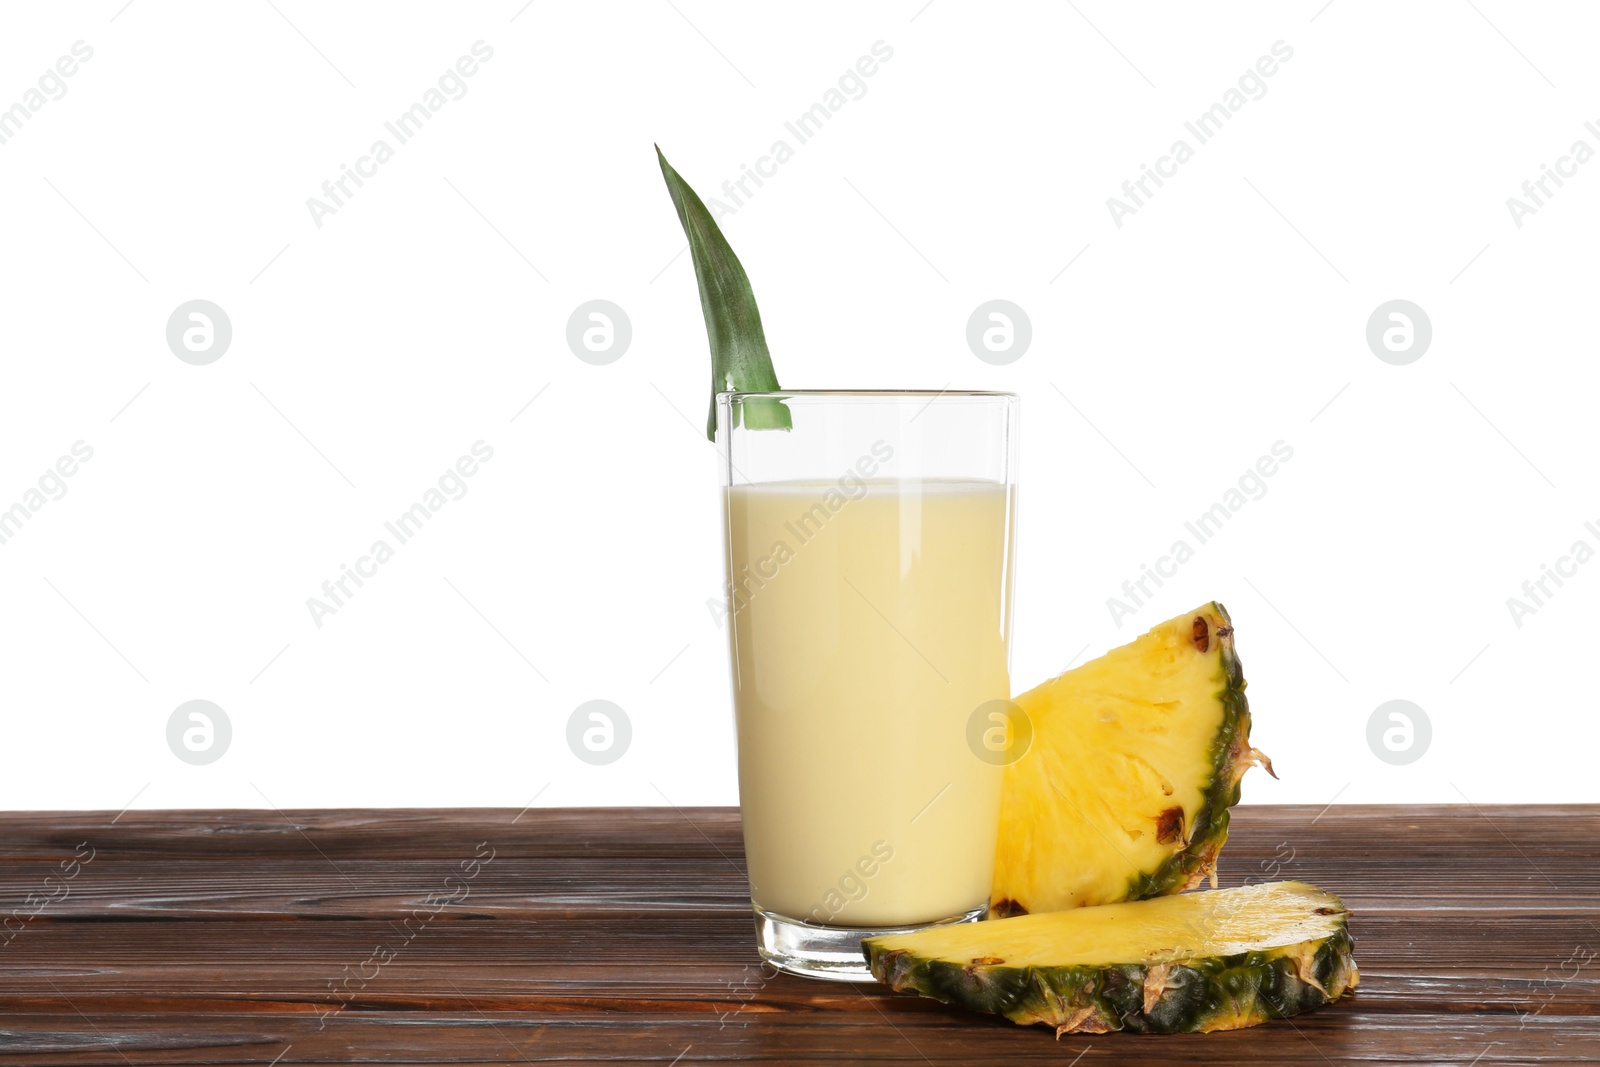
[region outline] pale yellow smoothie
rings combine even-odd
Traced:
[[[764,483],[728,488],[724,497],[731,581],[730,624],[745,841],[754,903],[771,913],[806,922],[868,927],[909,925],[951,917],[985,904],[990,886],[998,815],[1000,768],[977,757],[967,742],[969,721],[980,705],[1009,698],[1008,656],[1013,490],[994,481],[863,481],[851,478],[838,482]]]

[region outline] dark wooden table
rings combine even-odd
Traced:
[[[1361,991],[1332,1008],[1251,1030],[1208,1035],[1064,1037],[861,985],[823,983],[763,973],[753,947],[736,811],[721,809],[266,811],[6,814],[0,825],[0,1064],[643,1063],[862,1063],[1550,1064],[1600,1061],[1600,806],[1240,808],[1223,861],[1223,884],[1300,877],[1339,893],[1353,909]]]

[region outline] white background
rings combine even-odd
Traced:
[[[1283,778],[1248,777],[1246,802],[1596,800],[1593,663],[1600,562],[1584,566],[1518,627],[1505,602],[1600,520],[1594,485],[1594,255],[1600,162],[1588,164],[1518,228],[1505,203],[1600,119],[1595,14],[1577,5],[1320,3],[1190,6],[927,4],[769,6],[681,0],[618,4],[330,5],[109,2],[7,7],[0,39],[0,107],[14,104],[80,39],[94,55],[0,150],[4,388],[0,392],[0,507],[13,505],[79,439],[95,454],[0,550],[6,808],[734,803],[737,798],[725,640],[705,605],[722,583],[714,449],[703,438],[707,355],[692,273],[651,142],[707,197],[784,138],[795,155],[722,224],[755,283],[780,379],[788,386],[1012,389],[1023,396],[1022,498],[1013,675],[1020,689],[1215,596],[1234,613],[1261,746]],[[479,439],[495,454],[428,526],[319,629],[305,605]],[[1120,629],[1105,604],[1280,439],[1294,459]],[[306,206],[480,40],[494,58],[320,228]],[[617,763],[592,768],[567,750],[564,724],[577,704],[599,697],[627,709],[634,741]],[[980,363],[965,343],[967,316],[992,297],[1015,301],[1032,318],[1032,347],[1008,367]],[[190,767],[166,747],[168,715],[197,697],[225,708],[234,736],[221,760]],[[1425,308],[1435,337],[1412,365],[1381,363],[1364,340],[1372,310],[1399,297]],[[593,367],[567,349],[567,317],[595,297],[625,308],[634,339],[616,363]],[[212,365],[181,363],[164,338],[172,310],[197,297],[226,309],[234,340]],[[1422,759],[1392,767],[1368,750],[1368,716],[1396,697],[1425,708],[1434,736]],[[1280,40],[1294,54],[1208,144],[1184,130]],[[880,40],[894,54],[807,144],[784,130]],[[1196,155],[1119,229],[1105,202],[1183,136]]]

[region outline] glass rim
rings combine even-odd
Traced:
[[[714,394],[719,401],[748,398],[763,399],[783,398],[880,399],[909,398],[914,399],[941,398],[1017,399],[1020,395],[1014,392],[986,390],[926,389],[780,389],[767,391],[722,390]]]

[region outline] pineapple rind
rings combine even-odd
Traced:
[[[1360,982],[1343,906],[1327,918],[1331,930],[1323,936],[1288,945],[1221,955],[1200,955],[1155,963],[1121,963],[1097,966],[1014,966],[961,962],[917,956],[913,948],[887,949],[870,941],[863,947],[874,976],[897,991],[910,991],[971,1010],[1001,1015],[1020,1025],[1045,1024],[1061,1033],[1099,1033],[1123,1030],[1140,1033],[1206,1032],[1246,1027],[1291,1016],[1337,1000]]]
[[[1232,633],[1224,637],[1212,636],[1218,642],[1218,699],[1224,709],[1221,723],[1211,742],[1211,763],[1215,773],[1205,792],[1205,800],[1193,817],[1189,844],[1147,875],[1130,877],[1126,900],[1135,900],[1193,889],[1213,875],[1219,852],[1227,840],[1231,807],[1240,800],[1242,775],[1251,764],[1249,738],[1251,718],[1245,690],[1246,683]],[[1199,610],[1213,612],[1230,630],[1233,624],[1223,604],[1214,601]]]

